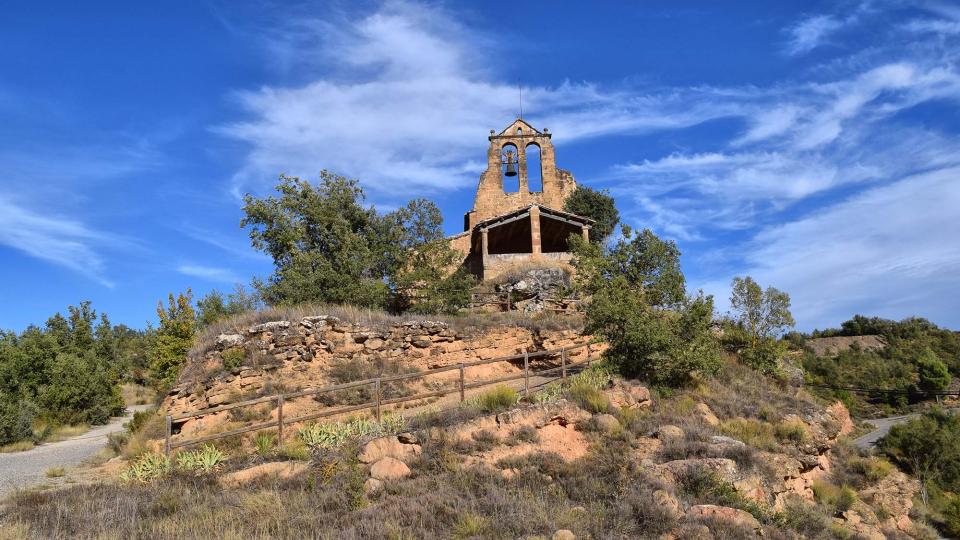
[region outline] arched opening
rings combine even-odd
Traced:
[[[518,127],[516,131],[516,135],[520,136],[521,134],[522,136],[522,128]]]
[[[530,192],[543,192],[541,156],[541,150],[538,144],[532,143],[525,146],[525,158],[528,181],[528,188]]]
[[[506,143],[501,150],[501,172],[503,176],[503,188],[505,192],[519,192],[519,177],[518,173],[519,169],[518,149],[513,143]]]

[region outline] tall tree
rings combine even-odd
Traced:
[[[762,339],[775,337],[786,328],[794,326],[795,322],[790,311],[790,298],[788,294],[773,287],[762,290],[759,284],[749,276],[744,278],[735,277],[733,281],[731,299],[731,307],[737,314],[737,319],[743,326],[748,333],[752,347],[757,347]]]
[[[718,369],[720,360],[719,344],[710,329],[713,312],[712,297],[700,294],[692,298],[686,295],[684,278],[679,265],[680,251],[673,242],[663,241],[648,229],[636,235],[624,226],[623,237],[608,249],[573,237],[577,286],[591,297],[586,309],[586,332],[605,338],[609,346],[604,355],[627,376],[638,376],[659,384],[683,385],[694,372],[710,373]]]
[[[591,242],[597,244],[603,244],[613,232],[619,220],[619,214],[612,196],[605,190],[595,190],[585,186],[579,185],[564,203],[564,210],[574,214],[589,218],[594,220],[590,235]]]
[[[161,384],[170,384],[175,381],[193,343],[196,327],[196,318],[192,303],[192,293],[189,288],[185,293],[180,293],[176,297],[171,293],[168,297],[167,307],[164,307],[163,302],[158,302],[157,312],[159,319],[159,326],[152,340],[150,351],[151,370],[154,378]]]

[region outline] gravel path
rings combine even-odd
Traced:
[[[127,416],[112,419],[108,424],[95,427],[82,435],[59,442],[40,445],[28,451],[13,453],[0,453],[0,499],[17,489],[29,487],[45,480],[45,471],[58,466],[67,468],[76,466],[95,455],[106,443],[108,434],[123,430],[123,423],[129,420],[134,412],[147,409],[150,405],[129,406]]]

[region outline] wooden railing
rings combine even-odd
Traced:
[[[382,406],[435,397],[440,397],[458,392],[461,404],[466,398],[466,390],[515,380],[524,379],[524,396],[530,396],[530,375],[540,376],[560,371],[558,376],[553,379],[566,379],[568,371],[574,367],[590,364],[593,358],[592,346],[597,341],[591,341],[576,346],[468,362],[412,373],[373,378],[329,386],[267,396],[176,415],[167,415],[164,445],[164,451],[167,456],[173,449],[229,437],[245,433],[276,428],[279,440],[283,439],[284,426],[315,419],[339,415],[371,408],[377,421],[381,420]],[[187,440],[171,441],[173,423],[181,421],[244,407],[271,402],[276,403],[277,420],[258,424]],[[373,386],[374,401],[354,405],[344,406],[284,419],[283,408],[285,400],[306,396],[364,387]],[[382,399],[383,383],[416,379],[454,370],[459,370],[458,385],[453,388],[388,399]],[[469,383],[465,379],[465,369],[470,367],[523,359],[523,373]],[[532,372],[530,366],[530,358],[553,357],[560,355],[560,366]],[[572,363],[568,361],[569,352],[586,348],[586,361]]]

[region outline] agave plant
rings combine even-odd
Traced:
[[[125,481],[148,482],[162,477],[168,474],[171,470],[171,461],[167,456],[154,452],[150,452],[142,455],[125,471],[120,476],[121,480]]]
[[[177,455],[177,464],[178,468],[188,471],[193,471],[199,474],[211,472],[219,468],[222,463],[226,461],[226,455],[214,446],[208,444],[197,450],[184,452]]]
[[[319,424],[311,424],[303,427],[299,432],[300,439],[308,446],[314,448],[334,448],[339,446],[350,439],[372,436],[380,436],[400,432],[405,424],[403,417],[398,415],[385,415],[380,422],[372,419],[359,417],[349,419],[342,422]]]

